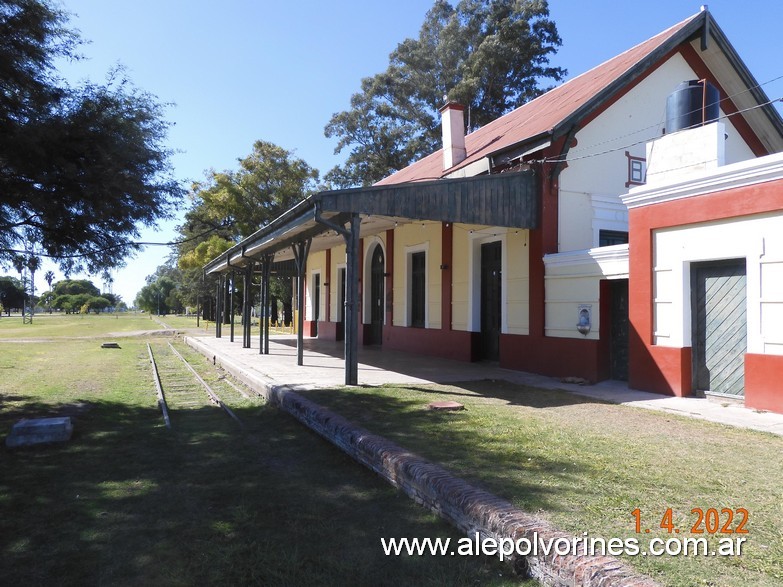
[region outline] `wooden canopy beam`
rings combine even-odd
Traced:
[[[538,228],[538,201],[535,172],[531,170],[457,179],[452,179],[324,192],[316,195],[316,213],[344,212],[412,219],[532,229]]]

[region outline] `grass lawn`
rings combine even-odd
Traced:
[[[451,386],[348,388],[302,392],[310,398],[333,409],[362,426],[384,436],[515,503],[520,509],[538,514],[576,536],[639,538],[645,548],[650,537],[699,537],[689,532],[697,519],[692,508],[746,508],[750,513],[742,556],[718,557],[629,557],[626,562],[668,586],[778,586],[783,584],[783,438],[665,414],[603,403],[561,392],[548,392],[502,382],[484,381]],[[465,404],[465,411],[448,413],[427,411],[424,406],[434,400],[455,400]],[[672,523],[682,534],[670,534],[659,526],[668,508],[672,508]],[[637,535],[632,511],[639,507],[642,533]],[[730,525],[736,529],[738,518]]]
[[[34,316],[32,324],[23,324],[21,316],[16,315],[0,317],[0,340],[60,337],[76,338],[81,337],[108,336],[130,332],[161,329],[160,325],[153,321],[148,314],[130,313],[123,313],[90,315],[56,313],[50,314],[41,313]]]
[[[384,557],[380,537],[450,537],[456,541],[460,535],[290,418],[257,400],[239,402],[233,407],[245,424],[244,430],[205,401],[202,406],[172,413],[173,429],[167,430],[158,411],[144,337],[116,338],[122,349],[100,349],[100,341],[76,338],[20,344],[1,340],[22,336],[2,318],[0,329],[0,430],[5,434],[20,417],[73,416],[76,431],[71,443],[20,450],[0,449],[0,584],[135,585],[257,584],[266,585],[497,585],[519,584],[500,563],[471,557]],[[129,315],[115,319],[105,316],[43,319],[25,332],[34,338],[53,337],[56,329],[64,336],[85,336],[81,327],[91,324],[90,334],[135,331],[149,324],[149,318]],[[195,361],[196,367],[215,382],[220,378],[205,360]],[[164,347],[165,339],[153,339],[156,351]]]

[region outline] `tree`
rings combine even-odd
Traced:
[[[195,305],[199,299],[206,299],[214,294],[215,280],[211,278],[204,279],[202,271],[203,265],[227,250],[238,241],[263,227],[294,205],[317,191],[318,171],[286,149],[266,141],[259,140],[254,143],[252,153],[239,161],[239,169],[220,172],[210,171],[205,181],[193,184],[190,196],[195,203],[186,214],[184,224],[179,227],[182,243],[178,246],[177,263],[179,273],[173,278],[178,280],[178,294],[182,304]]]
[[[139,308],[148,312],[157,314],[182,313],[185,308],[180,295],[179,286],[181,282],[181,275],[178,269],[170,262],[157,268],[156,272],[146,278],[147,284],[136,295],[135,305]]]
[[[48,286],[48,291],[45,293],[48,312],[51,314],[52,312],[51,308],[51,304],[53,300],[52,289],[52,284],[54,280],[55,276],[54,271],[48,270],[44,275],[44,279]]]
[[[56,295],[69,295],[86,294],[92,297],[97,297],[101,295],[100,290],[89,280],[84,279],[78,280],[65,279],[56,283],[53,290]]]
[[[0,303],[9,316],[12,309],[20,309],[24,306],[25,294],[20,281],[13,277],[3,275],[0,279]]]
[[[252,153],[239,161],[239,169],[220,172],[211,171],[204,182],[197,182],[192,186],[191,197],[195,203],[186,215],[186,224],[179,228],[184,237],[192,236],[193,231],[203,232],[208,227],[227,240],[235,240],[248,236],[315,191],[318,172],[301,159],[294,157],[293,153],[272,143],[259,140],[254,143]],[[198,241],[190,244],[185,250],[197,246]]]
[[[480,127],[541,94],[545,89],[538,85],[544,80],[561,81],[566,70],[548,65],[549,58],[561,43],[555,24],[549,17],[548,3],[544,0],[461,0],[455,7],[445,0],[437,0],[426,16],[417,39],[405,39],[390,56],[390,64],[385,72],[362,80],[360,92],[352,96],[349,110],[334,114],[325,128],[325,136],[339,138],[335,153],[351,148],[345,166],[333,168],[324,178],[334,187],[346,187],[371,184],[439,148],[441,139],[438,110],[446,97],[467,106],[468,131]]]
[[[42,293],[38,301],[39,305],[45,306],[48,313],[52,314],[52,304],[54,303],[55,297],[54,293],[50,289]]]
[[[96,297],[92,297],[87,301],[87,305],[90,311],[93,311],[97,315],[102,311],[112,306],[112,302],[104,296],[98,296]]]
[[[212,235],[206,240],[199,243],[193,248],[188,251],[181,254],[178,261],[178,267],[182,270],[186,270],[195,269],[200,271],[206,263],[210,261],[226,251],[233,246],[232,242],[217,235]]]
[[[119,294],[108,293],[104,293],[100,296],[110,302],[108,307],[111,309],[116,308],[120,304],[121,300],[121,295]]]
[[[125,256],[137,249],[138,225],[150,226],[170,213],[171,204],[182,196],[182,189],[171,176],[170,151],[163,146],[169,124],[162,120],[163,107],[154,96],[135,89],[119,70],[112,73],[104,84],[86,82],[75,88],[58,77],[54,64],[57,58],[77,58],[78,36],[66,27],[67,17],[48,0],[0,0],[0,188],[0,261],[10,261],[25,242],[35,242],[40,254],[55,257],[65,271],[86,267],[91,273],[121,264]]]

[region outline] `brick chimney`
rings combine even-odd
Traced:
[[[466,157],[464,115],[464,106],[455,102],[449,101],[439,110],[442,118],[443,162],[443,169],[447,170],[463,161]]]

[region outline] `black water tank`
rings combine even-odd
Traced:
[[[666,112],[666,122],[665,131],[669,133],[714,121],[719,118],[719,107],[720,97],[718,89],[707,81],[697,80],[693,80],[680,83],[673,93],[667,97]]]

